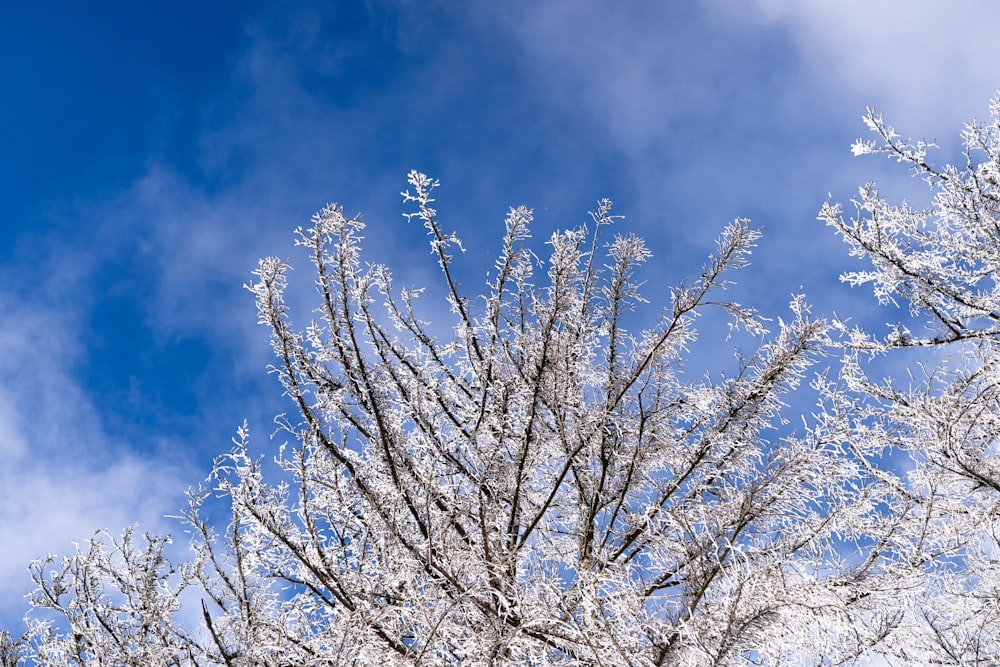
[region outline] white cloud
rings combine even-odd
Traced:
[[[672,130],[671,121],[725,103],[719,94],[720,78],[725,78],[724,65],[729,45],[725,34],[702,23],[702,17],[674,6],[655,4],[589,3],[585,11],[574,1],[520,4],[517,9],[501,10],[500,23],[510,30],[523,52],[527,72],[538,79],[550,102],[562,103],[571,112],[593,117],[620,149],[629,154],[640,154],[649,148],[662,149],[657,143],[667,138]]]
[[[781,0],[755,0],[749,3],[720,0],[726,11],[744,15],[756,13],[757,19],[786,26],[808,64],[807,72],[821,75],[836,74],[850,90],[891,114],[900,126],[913,127],[913,134],[944,132],[949,140],[956,134],[955,123],[986,114],[986,102],[1000,87],[996,63],[1000,61],[1000,40],[996,40],[996,27],[1000,21],[1000,4],[987,0],[948,3],[931,0],[839,0],[835,2],[788,2]]]
[[[139,521],[145,530],[166,530],[163,514],[180,506],[185,485],[196,479],[190,470],[185,471],[183,459],[170,457],[167,448],[152,448],[140,456],[105,431],[86,393],[73,378],[71,368],[77,357],[73,334],[74,313],[3,300],[2,309],[5,315],[0,326],[0,343],[5,351],[0,360],[0,483],[0,589],[0,622],[11,629],[25,606],[16,600],[31,589],[26,567],[31,560],[50,552],[71,553],[71,541],[88,538],[96,528],[107,527],[114,531]]]

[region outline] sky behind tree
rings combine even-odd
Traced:
[[[28,561],[49,551],[62,553],[100,527],[169,531],[186,488],[199,484],[245,417],[261,440],[271,433],[271,416],[285,409],[277,382],[265,372],[271,353],[244,286],[259,256],[277,254],[305,267],[292,245],[292,230],[329,201],[363,214],[370,257],[391,265],[401,285],[435,284],[436,274],[419,225],[406,225],[399,194],[414,167],[441,180],[438,209],[466,244],[462,282],[474,293],[493,262],[508,207],[524,204],[535,209],[534,240],[538,249],[553,230],[582,224],[598,199],[607,195],[653,252],[645,295],[655,303],[667,285],[697,271],[719,230],[735,217],[750,217],[765,233],[736,294],[768,315],[781,316],[792,293],[803,289],[816,310],[884,320],[867,293],[840,285],[836,276],[854,266],[839,239],[814,218],[827,197],[846,202],[865,180],[885,182],[888,196],[921,191],[883,161],[850,157],[866,105],[876,105],[906,135],[936,140],[941,158],[954,158],[961,124],[985,113],[999,86],[1000,45],[991,34],[1000,22],[1000,7],[986,0],[944,5],[927,0],[839,3],[717,0],[698,3],[544,2],[464,3],[398,1],[337,3],[179,2],[157,9],[142,3],[24,3],[6,8],[0,24],[0,197],[4,211],[0,234],[0,342],[0,544],[0,624],[11,628],[24,611]],[[309,310],[307,283],[298,314],[301,323]]]

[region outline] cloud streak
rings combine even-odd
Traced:
[[[5,301],[2,305],[5,316],[0,327],[0,344],[6,352],[0,360],[0,450],[5,464],[0,468],[0,543],[5,545],[0,555],[0,597],[6,601],[0,610],[2,625],[13,628],[26,607],[18,598],[31,589],[26,567],[30,561],[49,552],[66,553],[72,550],[70,541],[87,537],[94,530],[103,526],[116,530],[138,521],[148,529],[162,529],[164,508],[178,505],[192,471],[185,469],[184,457],[165,456],[171,444],[167,435],[157,445],[166,451],[155,457],[142,456],[104,429],[100,415],[71,371],[80,351],[73,339],[72,314]]]
[[[902,3],[847,0],[840,2],[789,3],[778,0],[755,0],[749,4],[725,0],[717,4],[746,16],[755,13],[763,22],[782,25],[794,39],[810,73],[828,71],[836,75],[851,92],[899,118],[899,125],[914,126],[933,135],[954,133],[955,124],[985,113],[985,101],[997,92],[1000,82],[992,63],[1000,62],[1000,43],[995,39],[994,28],[1000,20],[1000,6],[989,2],[972,2],[955,5],[923,0]]]

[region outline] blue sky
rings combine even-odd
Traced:
[[[839,312],[879,321],[868,293],[839,285],[837,275],[853,265],[840,242],[814,218],[827,195],[845,202],[864,180],[883,180],[890,195],[920,192],[886,162],[852,159],[848,146],[863,130],[859,119],[868,103],[881,108],[903,133],[939,141],[944,156],[954,155],[962,122],[986,115],[987,103],[1000,87],[1000,45],[992,34],[1000,23],[1000,5],[993,2],[711,0],[669,3],[604,1],[262,3],[200,2],[7,3],[0,19],[0,280],[0,457],[0,624],[11,628],[23,612],[27,562],[47,552],[64,553],[99,528],[177,529],[165,516],[183,504],[183,490],[199,483],[245,417],[263,442],[274,413],[286,409],[274,380],[265,373],[271,356],[244,284],[261,255],[290,257],[307,285],[308,269],[292,247],[292,230],[329,201],[364,213],[371,256],[391,263],[400,283],[424,285],[437,277],[418,225],[405,225],[399,194],[412,167],[440,178],[439,210],[466,243],[463,282],[474,291],[492,260],[509,206],[525,204],[536,209],[535,240],[582,222],[599,197],[609,196],[654,252],[645,293],[655,303],[670,282],[697,271],[717,232],[736,216],[750,217],[766,234],[735,293],[767,314],[782,315],[790,294],[802,287],[819,313]]]

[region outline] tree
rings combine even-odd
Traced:
[[[443,279],[451,325],[446,336],[418,316],[420,289],[397,289],[387,268],[362,261],[362,222],[329,205],[298,236],[316,270],[317,319],[297,330],[285,300],[287,265],[274,258],[263,260],[250,287],[278,358],[274,368],[296,412],[279,420],[294,444],[264,458],[241,427],[233,450],[217,460],[209,487],[192,495],[184,517],[191,532],[193,559],[173,565],[167,538],[95,535],[72,556],[33,563],[35,613],[23,648],[44,664],[186,665],[585,664],[621,665],[838,664],[879,656],[909,664],[991,664],[997,657],[996,523],[1000,470],[996,449],[995,335],[1000,309],[995,299],[997,129],[994,125],[967,129],[968,166],[936,171],[925,163],[926,145],[902,143],[874,112],[867,119],[883,143],[858,143],[858,152],[888,152],[919,169],[937,194],[930,210],[919,212],[885,203],[868,185],[852,221],[829,203],[820,215],[875,267],[847,279],[874,283],[880,299],[903,299],[937,326],[924,336],[899,325],[883,338],[814,317],[799,294],[771,333],[755,310],[723,299],[729,275],[744,266],[759,234],[741,219],[728,226],[699,274],[675,286],[658,316],[646,317],[638,274],[650,251],[633,235],[606,236],[616,217],[603,199],[589,225],[553,234],[544,266],[529,247],[529,209],[511,209],[496,267],[481,296],[467,297],[455,278],[458,238],[444,229],[432,204],[437,182],[413,171],[404,197],[426,229]],[[719,308],[753,352],[736,357],[731,373],[689,367],[699,314]],[[907,387],[869,375],[869,356],[928,346],[962,349]],[[230,524],[219,534],[204,515],[214,494],[231,506]],[[805,415],[785,404],[807,377],[819,404]],[[827,362],[844,350],[840,368]]]
[[[16,667],[21,651],[19,644],[7,631],[0,631],[0,666],[5,667]]]
[[[1000,378],[998,374],[1000,319],[1000,97],[991,102],[991,122],[967,124],[963,135],[964,165],[936,168],[927,162],[929,143],[905,141],[871,108],[864,120],[879,139],[855,143],[855,154],[884,154],[906,165],[925,182],[933,196],[927,208],[886,202],[872,183],[861,187],[853,218],[845,220],[840,206],[827,204],[820,214],[849,244],[852,254],[868,259],[873,268],[844,276],[852,284],[872,284],[879,301],[907,306],[918,330],[900,322],[881,338],[855,330],[847,332],[854,353],[848,355],[841,377],[863,401],[856,404],[855,446],[879,477],[898,490],[895,513],[915,524],[906,531],[909,555],[924,576],[908,594],[913,604],[887,650],[910,664],[1000,664],[1000,420]],[[939,352],[937,361],[922,367],[911,367],[907,383],[869,377],[864,364],[870,356],[929,346]],[[905,466],[892,465],[905,458]]]

